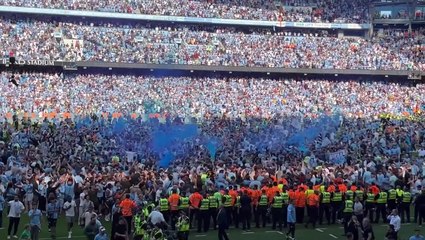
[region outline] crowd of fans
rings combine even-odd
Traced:
[[[114,112],[148,114],[161,112],[176,117],[188,118],[193,117],[201,119],[207,116],[218,116],[225,115],[232,118],[251,117],[272,118],[278,116],[305,116],[309,117],[325,114],[342,114],[348,117],[375,117],[382,113],[388,113],[394,115],[413,115],[425,102],[424,94],[425,84],[407,85],[400,83],[393,83],[361,81],[343,81],[279,79],[264,79],[232,77],[228,78],[220,77],[168,77],[108,75],[95,74],[91,75],[25,73],[15,76],[16,80],[19,85],[19,91],[9,85],[10,74],[5,72],[1,74],[0,97],[0,108],[3,114],[19,110],[36,113],[53,111],[58,113],[69,112],[76,115],[93,113]]]
[[[119,1],[115,0],[87,1],[76,0],[59,2],[50,0],[37,1],[35,0],[18,1],[14,0],[1,0],[0,5],[42,8],[112,12],[140,14],[180,16],[207,18],[241,19],[275,21],[320,22],[357,23],[362,23],[369,22],[368,9],[370,0],[361,0],[357,1],[343,0],[339,1],[327,0],[301,1],[286,1],[282,3],[272,0],[258,0],[240,1],[218,0],[202,0],[198,1],[190,0],[166,1],[156,0],[147,0],[137,1],[133,0]]]
[[[51,22],[37,21],[0,21],[0,33],[4,36],[2,44],[6,49],[15,49],[17,59],[33,60],[34,59],[84,61],[122,62],[135,63],[174,64],[264,67],[333,69],[405,70],[425,70],[424,49],[424,29],[419,29],[410,34],[403,34],[397,37],[384,35],[367,40],[362,38],[350,37],[340,38],[314,33],[307,34],[284,32],[276,32],[254,29],[248,33],[242,32],[232,28],[216,28],[196,26],[191,27],[177,26],[170,27],[152,26],[130,26],[111,24],[96,25],[84,23]]]
[[[169,193],[178,190],[181,196],[224,190],[232,186],[268,185],[281,180],[289,186],[326,184],[330,185],[339,183],[344,179],[346,185],[367,186],[375,182],[382,190],[399,186],[415,195],[424,184],[425,135],[421,112],[425,103],[423,84],[346,81],[226,78],[152,77],[93,75],[70,75],[31,73],[22,73],[18,89],[9,85],[7,77],[3,72],[1,83],[1,111],[14,111],[19,114],[10,118],[3,113],[0,128],[1,190],[9,204],[15,204],[12,199],[23,200],[26,210],[38,208],[42,211],[46,211],[52,238],[56,237],[54,228],[61,211],[66,211],[68,224],[77,220],[91,240],[99,233],[105,234],[96,218],[101,216],[113,221],[112,237],[132,233],[132,217],[119,202],[127,192],[138,208],[143,209],[150,203],[158,203]],[[51,118],[35,120],[31,115],[22,115],[17,109],[28,112],[47,111],[69,111],[75,114],[72,119]],[[131,111],[142,113],[159,113],[169,119],[163,121],[127,117]],[[122,126],[117,119],[105,119],[103,115],[92,116],[103,111],[122,111],[127,118]],[[181,138],[182,127],[194,124],[183,124],[183,119],[189,119],[188,123],[196,122],[197,131]],[[157,149],[158,132],[165,134],[173,142]],[[33,215],[42,214],[33,209],[30,213],[34,233],[42,227]],[[344,158],[335,159],[330,156],[337,151],[345,151]],[[24,209],[9,216],[13,221],[20,217]],[[8,236],[16,235],[13,225],[16,221],[8,228]],[[383,119],[375,118],[382,113],[390,114]],[[67,234],[72,235],[72,223]],[[125,218],[114,216],[121,212]],[[70,204],[75,211],[68,212]],[[233,215],[233,224],[238,224]],[[180,129],[176,135],[174,128]]]

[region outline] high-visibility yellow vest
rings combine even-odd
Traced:
[[[159,203],[160,207],[160,211],[165,211],[169,210],[168,200],[165,198],[161,198]]]
[[[375,201],[375,195],[372,193],[369,193],[367,194],[367,198],[366,202],[370,203],[374,203]]]
[[[216,192],[215,194],[214,192],[214,196],[218,201],[219,206],[223,205],[222,204],[222,197],[223,197],[221,193],[220,192]]]
[[[142,211],[144,218],[145,216],[145,220],[149,215],[149,211],[147,207],[146,207],[145,208],[144,207]]]
[[[342,200],[342,193],[340,192],[336,192],[332,194],[334,195],[333,196],[331,200],[333,202],[341,202]]]
[[[179,208],[182,209],[188,209],[189,207],[189,197],[180,197],[180,204]]]
[[[312,194],[314,194],[314,190],[310,189],[305,191],[306,196],[308,196]]]
[[[141,221],[137,223],[135,221],[135,235],[136,235],[140,236],[145,235],[145,228],[147,224],[147,222],[145,221]]]
[[[353,212],[353,208],[354,204],[352,200],[346,200],[345,203],[345,207],[343,211],[343,212],[347,213],[351,213]]]
[[[160,240],[164,240],[164,235],[161,229],[154,229],[151,234],[152,234],[152,239]]]
[[[235,204],[236,207],[240,207],[240,196],[237,196]]]
[[[134,217],[134,222],[135,224],[139,224],[141,222],[141,218],[139,214],[136,214]]]
[[[231,207],[232,205],[232,199],[230,195],[224,195],[225,199],[224,207]]]
[[[361,203],[364,199],[364,192],[360,190],[356,190],[355,193],[356,197],[358,197]]]
[[[388,196],[386,192],[382,192],[379,194],[379,198],[377,199],[377,203],[382,204],[388,203],[387,202]]]
[[[402,202],[405,203],[410,203],[411,201],[411,193],[409,192],[404,192],[403,195]]]
[[[189,231],[190,226],[189,221],[187,218],[187,217],[182,218],[181,216],[178,220],[177,224],[178,226],[178,231],[182,232],[186,232]]]
[[[331,194],[328,192],[323,192],[322,195],[322,203],[330,203]]]
[[[326,191],[325,188],[324,184],[323,186],[322,184],[320,187],[320,192],[322,193]]]
[[[209,208],[217,208],[218,206],[217,199],[213,196],[211,196],[207,199],[209,199]]]
[[[259,206],[266,206],[268,203],[268,199],[266,195],[263,195],[260,197]]]
[[[404,192],[404,191],[400,189],[396,189],[396,192],[398,197],[402,197]]]
[[[205,184],[208,177],[208,175],[204,173],[204,174],[201,175],[201,180],[203,184]]]
[[[354,195],[354,192],[350,190],[347,190],[345,194],[346,196],[346,198],[348,198],[352,200]]]
[[[284,199],[280,196],[275,196],[274,198],[274,202],[272,206],[274,208],[282,208],[283,200]]]
[[[394,189],[390,189],[388,192],[388,200],[396,200],[397,194],[396,190]]]
[[[202,200],[201,203],[200,210],[208,210],[209,208],[209,199],[206,198]]]
[[[283,200],[283,203],[286,204],[288,204],[289,200],[289,194],[287,192],[283,192],[282,191],[281,196]]]

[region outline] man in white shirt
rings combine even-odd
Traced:
[[[153,225],[159,225],[164,224],[168,225],[167,224],[162,213],[159,211],[158,206],[156,209],[151,212],[148,218]]]
[[[90,223],[93,218],[97,219],[97,215],[94,211],[93,207],[91,205],[88,210],[88,211],[83,214],[84,226],[87,227]]]
[[[399,232],[401,225],[401,219],[398,215],[398,213],[397,209],[393,209],[391,213],[387,218],[390,222],[389,224],[394,226],[395,232]]]
[[[13,236],[14,238],[18,238],[16,234],[18,229],[20,220],[21,214],[25,209],[24,205],[21,201],[20,203],[18,196],[15,196],[14,200],[8,202],[10,208],[8,216],[9,218],[8,235],[7,239],[11,239],[12,227],[13,229]]]
[[[354,205],[354,210],[353,212],[356,217],[360,222],[363,218],[363,213],[364,211],[363,206],[358,197],[356,197]]]
[[[68,197],[67,201],[64,204],[63,209],[65,210],[65,214],[68,226],[68,238],[72,238],[72,231],[75,214],[76,203],[75,202],[71,197]]]

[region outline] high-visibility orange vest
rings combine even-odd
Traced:
[[[229,194],[232,198],[232,206],[233,206],[235,205],[238,194],[237,193],[235,190],[229,190]]]
[[[297,198],[296,201],[295,206],[298,207],[305,207],[306,203],[306,197],[305,192],[302,192],[300,191],[296,193]]]
[[[174,210],[174,211],[179,209],[178,205],[180,198],[180,196],[179,195],[175,193],[176,194],[172,194],[168,199],[168,200],[170,204],[170,210]]]
[[[319,198],[316,194],[312,194],[307,197],[307,202],[308,206],[318,206]]]
[[[258,204],[259,198],[260,198],[262,194],[260,190],[252,190],[251,198],[252,200],[252,204],[255,206],[259,205]]]
[[[288,192],[289,196],[289,198],[295,201],[296,198],[295,193],[293,190],[289,190]]]
[[[340,192],[344,193],[348,190],[346,185],[344,184],[339,184],[338,187],[340,191]]]

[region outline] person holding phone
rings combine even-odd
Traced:
[[[358,240],[359,238],[359,230],[361,227],[361,225],[359,221],[358,220],[357,216],[352,216],[348,222],[347,225],[347,231],[346,235],[351,234],[353,240]]]
[[[387,219],[389,222],[389,224],[394,226],[394,230],[397,235],[400,230],[401,226],[401,219],[399,215],[398,216],[398,211],[397,209],[393,209],[391,213],[387,218]]]

